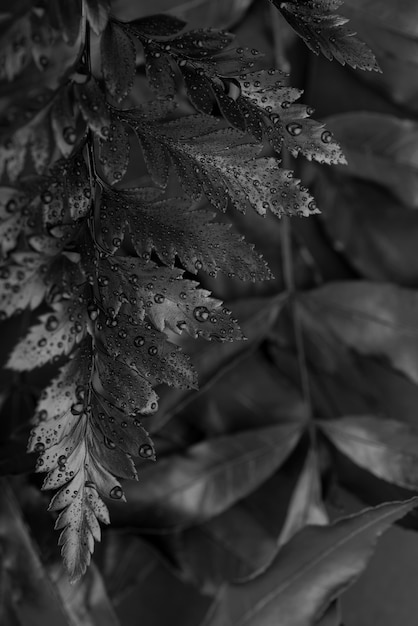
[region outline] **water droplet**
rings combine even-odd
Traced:
[[[74,415],[81,415],[83,412],[84,407],[83,403],[77,403],[71,406],[71,413]]]
[[[165,299],[165,297],[161,294],[156,294],[154,297],[154,301],[159,304],[163,303]]]
[[[52,202],[53,197],[51,193],[48,190],[41,195],[41,199],[44,204],[48,204]]]
[[[59,322],[57,318],[53,315],[52,315],[47,318],[45,326],[48,331],[54,331],[58,328]]]
[[[41,338],[38,342],[37,346],[38,345],[40,347],[44,347],[47,343],[47,339],[45,338]]]
[[[148,348],[148,352],[151,356],[155,356],[158,352],[158,350],[156,346],[151,346]]]
[[[144,345],[145,341],[144,337],[140,336],[137,336],[134,340],[134,344],[136,347],[140,347]]]
[[[198,271],[202,269],[203,265],[203,264],[200,260],[196,260],[195,265],[196,270]]]
[[[150,458],[154,455],[154,451],[151,445],[149,444],[142,444],[139,448],[138,452],[139,456],[143,457],[144,458]]]
[[[63,137],[66,143],[70,145],[74,145],[76,141],[77,137],[76,132],[74,127],[68,126],[70,127],[65,127],[63,130]]]
[[[208,320],[210,313],[207,307],[201,306],[194,308],[193,314],[196,320],[200,322],[204,322]]]
[[[104,443],[107,448],[112,449],[112,450],[116,448],[116,444],[110,439],[107,437],[104,438]]]
[[[291,135],[296,136],[300,135],[302,132],[302,126],[296,122],[292,122],[286,125],[286,129]]]
[[[37,443],[36,443],[34,447],[34,451],[39,454],[44,452],[45,450],[45,446],[43,443],[39,442]]]
[[[116,486],[112,488],[109,494],[111,498],[116,499],[121,499],[123,495],[123,491],[121,487],[120,486]]]
[[[328,132],[326,129],[321,135],[321,140],[325,143],[331,143],[332,141],[332,135],[329,130]]]

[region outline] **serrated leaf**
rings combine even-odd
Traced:
[[[102,317],[98,318],[97,329],[108,353],[115,358],[122,357],[124,363],[133,369],[140,375],[146,378],[153,384],[166,383],[181,388],[192,388],[196,386],[196,374],[188,358],[177,345],[168,342],[164,334],[154,329],[152,325],[148,322],[143,323],[134,318],[119,314],[118,316],[111,318],[108,325]]]
[[[401,371],[414,382],[418,382],[418,351],[416,337],[418,331],[417,320],[418,295],[416,291],[385,283],[375,283],[368,281],[345,281],[332,283],[300,296],[300,302],[314,315],[320,318],[332,331],[337,340],[361,354],[383,358],[391,363],[393,367]]]
[[[273,4],[278,8],[288,22],[296,32],[305,42],[308,47],[316,54],[322,53],[329,61],[334,58],[343,65],[347,64],[354,68],[379,71],[379,67],[373,54],[366,44],[355,37],[355,33],[344,25],[349,21],[333,12],[342,5],[342,0],[292,0],[284,2],[277,0],[273,0]]]
[[[418,430],[412,426],[398,421],[379,417],[365,415],[363,416],[349,416],[327,421],[318,421],[318,425],[332,443],[355,463],[380,478],[414,491],[418,490]]]
[[[99,287],[104,306],[115,315],[125,301],[124,311],[136,319],[143,321],[146,315],[158,331],[163,332],[166,328],[180,334],[184,329],[193,337],[201,336],[207,339],[230,340],[242,338],[239,328],[231,318],[229,310],[221,308],[221,301],[209,297],[210,291],[195,288],[199,283],[183,279],[183,271],[176,269],[160,268],[154,264],[146,263],[141,259],[130,257],[112,257],[111,262],[103,259],[99,267]]]
[[[345,158],[340,148],[324,125],[310,118],[313,111],[311,107],[294,103],[302,94],[301,90],[281,85],[281,73],[277,70],[264,70],[240,76],[240,82],[241,94],[237,101],[246,118],[247,128],[259,141],[263,136],[272,146],[276,152],[281,152],[282,142],[292,155],[296,156],[301,152],[307,159],[329,164],[346,163]]]
[[[7,367],[19,371],[24,371],[43,366],[50,361],[55,362],[62,356],[70,353],[76,344],[82,340],[86,332],[86,318],[83,306],[75,300],[65,300],[52,306],[53,312],[44,314],[39,317],[40,323],[31,327],[27,335],[16,344],[8,360]]]
[[[106,104],[105,96],[94,77],[90,76],[87,82],[75,85],[74,89],[78,96],[78,100],[81,112],[90,129],[101,139],[105,139],[109,132],[110,120],[110,114]]]
[[[109,21],[101,37],[100,44],[102,66],[103,76],[108,90],[115,98],[120,103],[129,93],[132,89],[135,73],[136,48],[130,36],[116,22]]]
[[[219,514],[227,509],[234,503],[255,489],[279,467],[293,450],[301,434],[300,424],[288,424],[239,432],[228,436],[211,439],[188,448],[185,454],[162,458],[154,467],[145,467],[141,474],[141,488],[137,489],[130,485],[126,485],[126,492],[131,504],[129,510],[123,513],[125,522],[155,532],[167,531],[196,524]]]
[[[174,267],[176,255],[188,271],[195,274],[201,269],[215,276],[219,271],[243,280],[268,280],[271,275],[265,262],[243,238],[232,230],[228,224],[211,223],[214,214],[200,209],[194,209],[186,198],[172,198],[149,201],[144,198],[142,192],[126,191],[116,195],[106,194],[102,195],[101,212],[102,223],[108,227],[107,233],[103,235],[103,245],[112,253],[121,242],[127,225],[136,251],[140,257],[146,256],[155,250],[162,262],[169,266]]]
[[[14,314],[17,314],[26,308],[34,309],[41,303],[44,298],[47,288],[42,278],[42,274],[47,267],[45,263],[45,257],[36,253],[13,253],[12,260],[0,269],[0,318],[4,319]]]
[[[100,154],[99,159],[103,169],[107,181],[112,185],[120,181],[124,176],[127,170],[129,162],[130,148],[129,135],[126,126],[122,123],[114,116],[112,116],[108,134],[106,140],[100,139]]]
[[[231,585],[220,592],[208,617],[204,622],[204,626],[256,626],[269,626],[276,622],[284,626],[311,626],[332,601],[356,580],[366,567],[374,550],[378,537],[392,524],[417,506],[418,502],[416,498],[407,501],[385,504],[342,519],[327,527],[310,526],[298,533],[279,553],[269,569],[253,581],[242,585]]]
[[[387,188],[402,202],[414,208],[418,208],[418,163],[416,149],[418,134],[418,125],[414,120],[402,119],[388,114],[365,112],[338,114],[327,119],[327,127],[331,129],[340,142],[348,161],[348,167],[344,168],[344,172],[366,180],[371,180]]]

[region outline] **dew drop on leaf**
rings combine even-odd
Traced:
[[[140,456],[144,458],[149,458],[153,456],[154,452],[152,446],[148,444],[144,444],[139,447],[138,453],[139,455]]]
[[[329,130],[328,132],[326,129],[321,135],[321,140],[325,143],[331,143],[332,141],[332,135]]]
[[[53,315],[52,315],[47,318],[45,326],[48,331],[55,331],[57,328],[59,324],[58,318]]]
[[[134,340],[134,344],[136,347],[140,347],[144,345],[145,341],[144,337],[140,336],[137,336]]]
[[[65,127],[63,130],[63,137],[66,143],[70,145],[74,145],[76,141],[77,137],[77,135],[74,127]]]
[[[208,320],[210,313],[210,312],[207,307],[201,306],[194,308],[193,314],[196,320],[200,322],[204,322]]]
[[[112,488],[109,494],[111,498],[116,499],[121,499],[123,495],[123,491],[121,487],[117,486],[116,486]]]
[[[37,443],[36,443],[34,447],[34,451],[39,454],[45,451],[45,446],[43,443],[39,442]]]
[[[104,443],[107,448],[112,449],[112,450],[116,448],[116,444],[110,439],[106,437],[104,439]]]
[[[296,136],[300,135],[302,132],[302,126],[295,122],[293,122],[286,125],[286,129],[291,135]]]

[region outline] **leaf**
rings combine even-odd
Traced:
[[[77,95],[81,112],[90,129],[101,139],[105,139],[109,133],[110,117],[106,102],[105,97],[98,83],[94,77],[90,76],[87,82],[75,85],[75,91]]]
[[[197,524],[223,512],[238,500],[253,491],[281,465],[294,448],[300,436],[301,425],[288,423],[275,426],[236,433],[232,435],[208,440],[188,448],[185,454],[163,458],[152,468],[146,468],[142,471],[140,488],[135,489],[130,484],[126,485],[126,493],[130,502],[129,511],[123,511],[124,523],[145,529],[149,532],[162,532]],[[117,520],[117,511],[113,515]]]
[[[115,313],[119,312],[121,306],[125,301],[124,312],[143,322],[145,314],[159,332],[168,329],[178,334],[185,330],[193,337],[201,336],[207,339],[227,340],[242,339],[243,337],[236,323],[230,319],[230,311],[221,307],[221,301],[209,297],[211,293],[206,290],[196,288],[199,283],[183,279],[183,271],[176,269],[160,268],[154,264],[144,263],[142,259],[122,257],[113,257],[110,263],[103,259],[99,267],[100,274],[99,281],[103,304]]]
[[[154,330],[152,325],[148,322],[143,323],[132,317],[121,314],[111,319],[107,325],[103,317],[99,317],[96,323],[96,327],[99,337],[109,354],[115,358],[122,358],[123,362],[142,376],[146,378],[153,384],[166,383],[181,388],[191,389],[197,386],[196,374],[188,358],[178,346],[168,341],[163,333]],[[116,334],[114,328],[118,329]]]
[[[129,94],[132,88],[136,69],[135,63],[136,59],[136,49],[134,43],[128,34],[116,22],[109,21],[101,37],[100,44],[102,66],[103,76],[108,90],[115,98],[119,103]]]
[[[365,415],[366,416],[349,416],[327,421],[319,421],[318,425],[325,434],[339,450],[357,464],[380,478],[414,491],[418,490],[418,431],[412,426],[398,421]]]
[[[282,85],[280,79],[282,75],[279,70],[271,69],[250,73],[240,77],[241,96],[236,101],[246,119],[248,131],[258,140],[264,139],[268,141],[276,152],[280,153],[283,143],[295,158],[300,152],[309,160],[313,159],[321,163],[333,164],[346,163],[345,157],[329,131],[325,129],[324,124],[309,118],[313,111],[312,107],[293,103],[303,94],[300,90]]]
[[[378,537],[393,523],[417,506],[417,498],[405,502],[385,504],[339,520],[328,527],[308,526],[284,546],[269,569],[253,581],[242,585],[232,585],[223,589],[214,603],[212,610],[204,622],[204,626],[240,626],[244,623],[249,626],[269,626],[277,621],[282,626],[310,626],[335,598],[354,582],[366,567],[374,549]]]
[[[415,291],[385,283],[375,283],[367,281],[345,281],[332,283],[301,296],[300,300],[315,316],[319,316],[330,329],[339,341],[360,353],[370,356],[382,357],[390,362],[392,366],[401,371],[415,382],[418,382],[418,356],[415,338],[417,331],[416,325],[418,301],[418,295]]]
[[[92,29],[96,35],[100,35],[104,30],[108,21],[108,17],[110,8],[109,0],[84,0],[85,7],[87,18],[89,22]]]
[[[310,49],[317,55],[320,51],[329,61],[334,58],[343,65],[347,64],[354,68],[379,71],[379,67],[373,54],[365,44],[354,36],[355,35],[346,25],[347,19],[332,12],[342,4],[342,0],[292,0],[284,2],[273,0],[273,4],[278,8],[288,22]]]
[[[63,355],[69,354],[77,343],[82,340],[86,332],[86,321],[84,308],[76,299],[59,302],[52,306],[52,312],[41,315],[39,323],[31,327],[28,334],[19,342],[15,346],[6,366],[16,371],[30,370],[44,365],[50,361],[55,362]]]
[[[418,261],[416,253],[416,242],[418,234],[418,215],[416,211],[399,206],[398,201],[386,192],[383,188],[366,182],[339,176],[335,181],[327,177],[317,176],[314,193],[322,212],[323,225],[333,244],[343,257],[367,279],[379,281],[391,281],[403,286],[414,287],[418,282]]]
[[[309,449],[305,462],[294,490],[289,505],[286,520],[281,531],[279,539],[279,546],[286,544],[295,534],[308,525],[326,525],[328,522],[328,516],[322,501],[321,486],[321,478],[318,473],[318,461],[315,450]]]
[[[81,12],[82,14],[81,0],[76,0],[74,6],[70,6],[65,0],[54,0],[49,3],[48,9],[51,13],[51,21],[55,21],[58,32],[61,32],[64,40],[68,45],[73,45],[77,40],[81,23]]]
[[[70,616],[65,603],[61,601],[57,595],[56,590],[40,558],[39,551],[31,536],[10,483],[2,478],[0,485],[2,496],[0,504],[0,542],[2,558],[1,568],[3,600],[1,613],[5,624],[10,625],[25,623],[29,626],[36,626],[42,623],[49,623],[58,626],[67,626],[70,622]],[[21,599],[25,596],[24,603]]]
[[[416,150],[416,144],[418,133],[418,124],[412,120],[399,118],[388,114],[364,112],[338,114],[327,119],[327,127],[333,131],[347,157],[348,165],[345,169],[346,173],[364,179],[373,181],[387,188],[402,202],[414,208],[418,207],[418,164]]]
[[[225,212],[229,199],[242,213],[249,204],[259,215],[264,215],[269,210],[279,217],[284,214],[306,216],[318,212],[314,200],[292,175],[291,171],[280,169],[278,160],[274,158],[257,158],[262,147],[254,144],[244,144],[245,135],[232,129],[223,129],[216,132],[202,133],[204,126],[196,137],[196,116],[187,116],[182,118],[180,124],[164,123],[142,126],[125,113],[126,122],[132,125],[139,137],[149,134],[164,147],[170,157],[184,189],[194,197],[198,198],[203,191],[211,204]],[[206,125],[206,118],[202,116],[202,124]]]
[[[76,115],[73,109],[72,96],[72,87],[64,86],[56,93],[51,110],[51,122],[54,138],[60,151],[64,157],[69,157],[74,150],[79,139],[82,133],[78,132],[76,121],[80,119],[80,114]]]
[[[11,262],[1,268],[0,273],[0,319],[4,319],[20,312],[26,308],[34,309],[41,303],[44,298],[46,291],[46,287],[41,275],[46,269],[45,258],[41,254],[33,253],[15,252],[12,256]]]
[[[129,135],[126,127],[114,116],[112,116],[108,134],[105,140],[100,139],[100,154],[99,159],[101,164],[107,181],[112,185],[120,181],[126,173],[128,167],[130,151]]]
[[[110,466],[113,473],[134,478],[136,474],[128,457],[117,455],[116,445],[109,446],[105,456],[102,451],[103,440],[95,428],[91,412],[96,410],[90,404],[90,393],[89,385],[93,366],[91,345],[85,341],[68,364],[63,367],[59,375],[44,392],[37,407],[37,423],[32,432],[27,450],[39,453],[36,470],[48,472],[43,484],[42,489],[60,489],[51,501],[50,510],[62,510],[54,527],[61,530],[59,541],[64,562],[71,580],[77,580],[87,569],[94,547],[94,540],[99,541],[101,535],[99,522],[109,523],[108,510],[99,494],[116,499],[124,498],[121,485],[105,467]]]

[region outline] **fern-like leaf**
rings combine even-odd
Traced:
[[[348,19],[334,13],[334,11],[343,4],[343,0],[292,0],[288,1],[272,0],[274,5],[278,8],[288,22],[296,32],[305,42],[308,47],[316,54],[322,53],[329,61],[334,58],[343,65],[347,64],[354,68],[365,70],[381,71],[380,70],[374,55],[364,42],[355,37],[355,33],[346,26]]]

